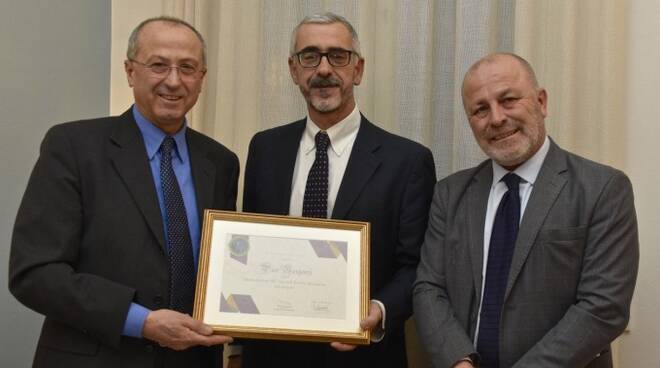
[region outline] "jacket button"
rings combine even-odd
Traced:
[[[145,346],[145,351],[148,353],[152,353],[154,350],[154,346],[150,344],[149,344]]]
[[[163,297],[159,295],[159,296],[154,297],[153,301],[155,305],[159,306],[163,304]]]

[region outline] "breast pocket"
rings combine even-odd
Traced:
[[[584,254],[584,250],[586,242],[587,230],[586,226],[550,229],[545,229],[540,232],[536,242],[542,251],[542,261],[546,286],[548,291],[562,295],[573,296],[578,284],[580,272]]]

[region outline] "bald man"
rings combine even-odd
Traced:
[[[494,54],[479,60],[466,73],[463,84],[463,104],[476,141],[489,158],[476,167],[458,172],[440,181],[436,186],[413,294],[414,313],[422,341],[435,367],[612,367],[610,344],[626,327],[638,266],[638,235],[631,183],[621,171],[588,160],[563,150],[546,135],[544,120],[547,114],[547,91],[539,86],[529,62],[514,54]]]
[[[203,38],[191,25],[177,18],[159,17],[146,20],[136,27],[130,37],[125,68],[129,85],[133,88],[135,104],[120,116],[56,125],[47,133],[17,216],[12,240],[9,270],[9,288],[18,300],[45,317],[34,359],[33,367],[219,367],[220,345],[233,339],[213,334],[213,328],[191,318],[203,208],[235,210],[239,164],[236,155],[219,143],[187,127],[185,115],[196,103],[207,70]]]

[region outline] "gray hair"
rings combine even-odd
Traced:
[[[206,52],[207,46],[200,32],[187,22],[178,18],[165,15],[161,16],[150,18],[143,21],[132,31],[129,37],[126,55],[129,60],[134,60],[137,54],[139,45],[138,41],[139,35],[144,26],[153,22],[163,22],[174,26],[177,25],[186,27],[195,33],[202,45],[202,60],[204,65],[206,65],[207,58],[206,57]]]
[[[306,16],[294,29],[291,36],[290,54],[294,55],[296,51],[296,40],[298,31],[301,26],[307,24],[329,24],[340,23],[344,25],[350,33],[352,40],[352,45],[353,51],[359,55],[360,53],[360,44],[357,33],[352,25],[346,18],[331,12],[327,12],[322,14],[317,14]]]
[[[464,80],[471,74],[484,64],[494,62],[499,58],[506,57],[511,57],[517,61],[528,76],[532,84],[536,88],[540,87],[535,73],[530,63],[525,59],[517,54],[505,52],[496,52],[488,55],[480,59],[471,66],[465,74]]]
[[[463,102],[465,102],[465,83],[470,75],[485,64],[494,62],[498,59],[504,57],[510,57],[517,61],[527,75],[532,85],[536,90],[540,87],[535,73],[530,63],[525,59],[517,54],[505,52],[496,52],[488,55],[480,59],[469,67],[464,76],[461,91]]]

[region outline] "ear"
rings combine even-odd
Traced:
[[[547,117],[547,105],[548,101],[547,92],[544,88],[539,88],[538,92],[537,93],[537,100],[540,105],[543,117]]]
[[[353,84],[357,86],[358,85],[360,85],[364,70],[364,66],[365,62],[364,58],[360,56],[354,68]]]
[[[134,76],[135,70],[132,63],[131,64],[130,60],[125,60],[124,62],[124,66],[129,86],[132,88],[134,84]]]
[[[199,85],[198,92],[201,93],[202,91],[205,78],[206,74],[207,74],[207,70],[205,69],[202,73],[200,78],[199,81]]]
[[[290,56],[288,59],[289,70],[293,81],[296,85],[299,85],[298,75],[297,73],[299,65],[297,65],[295,61],[293,56]]]

